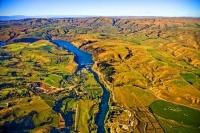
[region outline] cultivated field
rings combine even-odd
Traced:
[[[17,102],[16,97],[24,98],[38,94],[41,96],[40,102],[46,103],[44,107],[53,108],[55,104],[63,98],[66,98],[58,108],[61,114],[60,120],[66,119],[63,114],[74,109],[72,117],[75,121],[69,129],[78,131],[95,132],[97,127],[94,123],[94,119],[98,110],[98,105],[101,99],[102,90],[96,82],[92,74],[85,70],[76,74],[73,73],[77,66],[73,61],[74,55],[65,50],[57,47],[47,40],[59,39],[68,41],[79,48],[92,54],[95,63],[92,68],[99,76],[101,80],[111,92],[110,103],[110,111],[106,120],[106,129],[115,132],[125,132],[130,129],[136,132],[186,132],[199,132],[199,124],[200,94],[200,19],[196,18],[142,18],[138,19],[132,18],[110,18],[100,17],[96,18],[74,18],[52,19],[28,19],[5,22],[0,21],[0,40],[9,44],[0,48],[0,98],[3,103],[8,103],[8,99],[12,99]],[[51,129],[62,131],[55,124]],[[8,117],[7,118],[15,122],[17,117]],[[9,107],[0,111],[12,109]],[[28,128],[34,130],[34,126]],[[35,114],[31,113],[33,119]],[[31,112],[28,111],[24,116]],[[63,88],[69,88],[64,91]],[[36,87],[38,91],[34,91]],[[151,120],[155,119],[155,123]],[[129,124],[133,122],[133,126]],[[44,130],[51,130],[47,128]]]

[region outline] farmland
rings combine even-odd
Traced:
[[[41,40],[33,43],[15,43],[7,45],[1,48],[1,71],[2,69],[1,78],[1,90],[2,110],[0,110],[1,115],[1,131],[11,131],[9,128],[12,126],[12,131],[16,131],[30,130],[31,132],[55,130],[50,127],[60,128],[67,128],[67,130],[73,130],[73,124],[66,120],[69,118],[68,113],[77,108],[84,111],[83,103],[75,101],[78,98],[83,98],[85,104],[89,104],[86,114],[89,116],[82,121],[77,117],[76,123],[78,130],[81,129],[81,124],[86,121],[90,121],[90,114],[93,119],[90,124],[94,123],[94,114],[98,111],[97,103],[99,102],[98,98],[95,103],[89,100],[92,99],[96,99],[96,97],[101,95],[102,91],[91,73],[86,69],[81,70],[78,74],[74,73],[77,65],[74,61],[74,55],[63,49],[58,47],[50,42],[45,40]],[[59,122],[62,118],[64,121],[64,126]],[[75,115],[71,118],[75,121]],[[57,114],[56,111],[60,112],[61,115]],[[88,124],[85,123],[87,128],[89,128]],[[92,111],[94,107],[96,111]],[[18,118],[21,122],[17,122]],[[22,128],[18,128],[20,124]],[[95,129],[89,129],[94,131]],[[21,125],[25,124],[25,126]]]
[[[69,51],[55,45],[50,41],[58,39],[70,42],[75,46],[82,50],[92,54],[94,64],[91,69],[97,73],[101,82],[106,86],[110,93],[109,106],[109,111],[105,120],[105,130],[115,132],[170,132],[199,132],[199,119],[200,99],[200,30],[199,28],[200,20],[197,18],[119,18],[93,17],[95,18],[82,18],[40,19],[34,18],[5,22],[1,20],[0,39],[8,44],[0,47],[0,95],[1,103],[8,103],[8,107],[3,108],[0,112],[1,124],[7,129],[11,126],[19,121],[30,122],[31,127],[24,127],[25,130],[36,131],[62,131],[65,129],[70,131],[89,132],[97,132],[97,126],[95,120],[102,97],[103,91],[95,79],[92,73],[85,68],[75,73],[74,73],[78,65],[74,61],[75,55]],[[52,112],[52,119],[46,116]]]
[[[159,121],[160,120],[162,123],[163,118],[169,121],[171,121],[178,124],[174,125],[171,125],[171,131],[176,132],[177,129],[176,128],[180,129],[181,127],[184,132],[190,131],[191,129],[195,130],[191,132],[199,132],[200,130],[199,128],[200,120],[196,118],[199,118],[200,116],[200,111],[198,110],[192,109],[185,106],[175,104],[164,101],[154,101],[150,106],[150,107],[155,114],[157,115]],[[167,128],[168,128],[167,125],[163,124],[164,129]],[[168,130],[170,129],[165,129]],[[172,130],[174,129],[175,131]]]

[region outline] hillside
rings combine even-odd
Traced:
[[[98,18],[40,19],[26,19],[0,22],[0,41],[4,41],[10,44],[1,48],[1,58],[10,58],[5,62],[1,62],[1,70],[5,70],[1,74],[1,86],[5,83],[21,87],[24,82],[37,81],[42,79],[43,83],[59,88],[61,87],[60,82],[65,75],[72,74],[77,65],[73,63],[73,55],[67,55],[67,52],[54,47],[49,41],[50,46],[43,46],[42,51],[48,50],[52,52],[47,53],[35,50],[31,52],[30,49],[34,46],[34,42],[40,40],[53,40],[57,39],[69,41],[79,48],[92,54],[95,63],[92,68],[99,75],[101,80],[111,92],[110,103],[110,109],[106,123],[106,128],[112,132],[126,132],[130,131],[139,132],[175,132],[180,129],[184,131],[199,132],[199,120],[192,123],[186,122],[190,116],[192,120],[200,116],[199,109],[200,111],[200,19],[192,18],[111,18],[98,17]],[[178,111],[188,113],[183,113],[179,116],[176,115],[172,118],[164,113],[162,113],[165,108],[173,115]],[[54,64],[59,60],[63,67],[54,68]],[[12,77],[22,74],[19,83],[14,82],[18,79]],[[88,109],[91,108],[94,103],[88,102]],[[80,106],[83,106],[83,101],[79,101]],[[1,87],[1,95],[5,89]],[[36,73],[44,70],[43,74]],[[44,53],[38,56],[37,52]],[[160,106],[160,110],[156,108],[156,106]],[[161,107],[160,103],[166,105]],[[42,62],[39,61],[42,57]],[[55,79],[52,82],[51,78]],[[26,76],[31,74],[32,76]],[[189,115],[194,114],[194,116]]]

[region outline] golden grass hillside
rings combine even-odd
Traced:
[[[22,72],[26,75],[30,75],[29,68],[33,71],[35,80],[40,80],[39,77],[41,77],[44,83],[60,87],[64,84],[58,84],[62,79],[63,76],[71,73],[76,66],[73,62],[73,67],[66,65],[72,62],[73,55],[66,58],[59,54],[60,49],[51,49],[48,56],[41,54],[36,54],[38,47],[32,43],[39,39],[51,40],[58,39],[65,40],[70,42],[81,49],[92,54],[95,63],[92,69],[97,72],[101,80],[111,92],[110,105],[110,114],[114,116],[114,120],[109,118],[105,121],[109,121],[107,127],[116,132],[124,128],[128,129],[127,125],[123,126],[123,118],[131,118],[133,114],[139,123],[136,132],[147,131],[142,127],[147,127],[146,129],[156,128],[159,123],[149,124],[148,121],[149,117],[142,118],[144,114],[149,114],[153,116],[152,112],[146,110],[149,106],[153,107],[156,102],[170,102],[169,106],[185,108],[190,114],[191,108],[200,109],[200,25],[200,18],[143,18],[139,19],[131,18],[110,18],[99,17],[95,18],[74,18],[52,19],[35,19],[19,20],[7,22],[0,22],[1,27],[0,34],[0,40],[5,41],[8,43],[15,42],[31,42],[20,45],[14,45],[10,48],[2,49],[6,55],[5,49],[12,55],[19,55],[24,53],[23,50],[24,47],[30,47],[32,51],[27,51],[28,60],[21,57],[23,63],[18,63],[19,58],[12,58],[2,63],[3,70],[1,76],[16,75],[16,73],[9,72],[8,66],[16,65],[24,68],[17,69],[17,75]],[[162,114],[164,108],[160,108],[157,113],[161,110],[161,115],[155,114],[156,119],[160,122],[165,131],[176,132],[178,128],[182,127],[182,130],[188,131],[192,128],[192,132],[199,131],[199,127],[192,127],[185,125],[179,121],[168,119],[168,114]],[[78,129],[91,130],[86,126],[90,124],[86,120],[90,119],[90,113],[92,101],[80,100],[80,110],[79,114],[81,114],[81,109],[84,115],[77,124]],[[32,69],[30,63],[34,61],[36,66],[43,69]],[[3,80],[9,83],[16,81],[15,77]],[[8,86],[3,94],[7,94],[11,86]],[[40,71],[45,72],[45,75],[40,75]],[[191,107],[189,109],[180,105]],[[46,45],[42,48],[49,49]],[[183,120],[188,116],[182,116]],[[15,66],[11,69],[15,70]],[[25,67],[26,71],[22,71]],[[197,116],[199,115],[197,110]]]

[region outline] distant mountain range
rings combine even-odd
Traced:
[[[13,16],[0,16],[0,21],[3,21],[16,20],[30,18],[86,18],[90,17],[88,18],[95,17],[101,17],[101,16],[97,16],[83,15],[52,15],[36,16],[28,16],[20,15],[17,15]],[[155,18],[168,17],[166,16],[102,16],[102,17],[116,18]],[[198,17],[186,17],[189,18],[200,18]],[[181,18],[180,16],[179,18]]]
[[[98,17],[96,16],[82,15],[52,15],[38,16],[28,16],[20,15],[17,15],[13,16],[0,16],[0,20],[2,21],[15,20],[23,19],[30,18],[75,18],[90,17]]]

